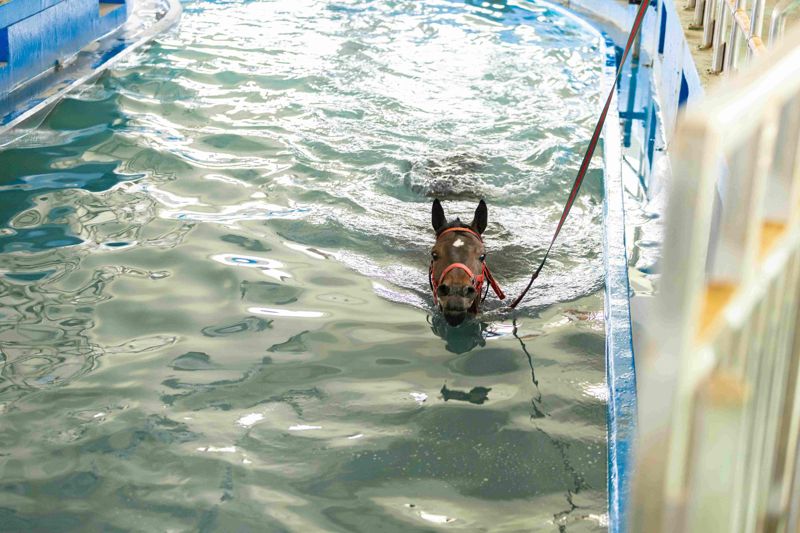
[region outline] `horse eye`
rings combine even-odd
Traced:
[[[431,255],[432,259],[437,260],[439,256],[437,252],[433,251],[432,250]]]
[[[486,254],[481,254],[480,259],[481,263],[482,262],[485,260],[486,256]]]

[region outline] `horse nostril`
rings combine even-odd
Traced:
[[[441,297],[447,296],[449,293],[449,286],[445,284],[442,284],[438,287],[437,292],[438,296]]]
[[[465,296],[467,297],[471,297],[475,295],[476,291],[476,289],[472,286],[467,286],[465,290]]]

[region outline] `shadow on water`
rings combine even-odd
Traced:
[[[486,335],[490,335],[488,323],[475,319],[469,320],[460,326],[456,327],[450,327],[440,314],[428,315],[428,322],[432,332],[445,341],[445,348],[452,353],[461,354],[467,353],[477,347],[484,347],[486,343]],[[539,419],[547,416],[542,407],[543,397],[536,375],[533,358],[525,342],[525,337],[520,335],[518,322],[514,318],[512,334],[517,340],[530,368],[531,380],[534,392],[531,402],[532,411],[530,419]],[[441,391],[444,400],[464,401],[475,404],[483,404],[488,398],[488,394],[491,388],[479,386],[467,391],[449,389],[444,384]]]
[[[568,508],[553,514],[553,520],[560,533],[566,532],[568,525],[586,518],[587,514],[580,505],[575,503],[575,496],[589,487],[584,476],[573,465],[569,456],[569,450],[571,443],[566,440],[552,436],[542,427],[536,428],[551,444],[561,458],[564,470],[571,479],[571,487],[566,490],[565,498]],[[530,416],[531,420],[542,419],[550,415],[543,410],[543,397],[535,371],[534,359],[524,340],[526,337],[520,335],[518,322],[513,320],[513,335],[518,340],[520,347],[528,362],[534,393],[531,399],[532,412]]]
[[[488,400],[488,393],[493,389],[480,386],[474,387],[469,391],[464,391],[453,389],[448,389],[445,383],[440,391],[445,402],[449,400],[462,401],[480,405]]]
[[[536,377],[533,359],[522,337],[519,336],[518,324],[516,320],[513,321],[513,335],[518,341],[523,352],[527,359],[531,373],[531,380],[535,393],[531,400],[532,411],[531,418],[534,419],[544,418],[547,414],[541,409],[542,401],[542,394],[539,388],[539,383]]]

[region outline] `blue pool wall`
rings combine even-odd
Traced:
[[[641,179],[650,197],[658,195],[669,181],[669,164],[666,158],[679,112],[687,102],[700,98],[705,94],[698,71],[682,29],[675,2],[671,0],[651,0],[642,28],[642,63],[649,66],[651,95],[646,89],[635,96],[636,105],[631,110],[644,119],[633,121],[633,134],[644,140],[642,158]],[[637,5],[611,0],[563,0],[563,4],[570,9],[595,21],[601,29],[611,37],[619,49],[624,43],[633,20]],[[630,88],[629,70],[620,81],[620,104],[624,112],[627,92]]]
[[[127,20],[130,8],[127,0],[11,0],[0,6],[0,98],[5,98],[16,87],[47,71],[58,68],[83,48],[102,36],[118,28]]]
[[[699,74],[688,44],[673,0],[657,0],[652,3],[654,8],[653,19],[646,35],[648,56],[653,60],[653,85],[656,94],[654,100],[659,108],[650,111],[651,116],[656,115],[660,124],[656,131],[649,133],[655,144],[648,161],[648,171],[644,180],[647,191],[651,197],[659,195],[664,190],[670,179],[668,156],[669,147],[674,135],[677,118],[681,110],[688,102],[701,98],[704,94]]]
[[[649,32],[649,54],[654,60],[654,76],[660,104],[662,108],[662,120],[666,142],[672,139],[679,110],[690,100],[702,96],[703,92],[697,68],[692,57],[689,45],[685,39],[683,29],[673,0],[658,0],[652,3],[657,10],[654,14],[657,18]]]

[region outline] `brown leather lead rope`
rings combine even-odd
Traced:
[[[587,172],[609,110],[613,95],[627,57],[631,49],[636,36],[639,32],[647,7],[649,0],[642,0],[635,18],[623,53],[620,60],[617,71],[604,106],[583,159],[568,199],[566,203],[557,227],[542,261],[534,272],[528,284],[521,294],[508,306],[513,309],[520,303],[538,277],[546,262],[550,252],[567,218]]]

